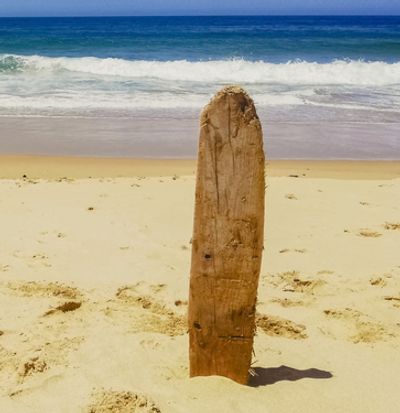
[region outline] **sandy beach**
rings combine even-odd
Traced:
[[[0,407],[1,413],[152,412],[333,412],[399,412],[400,396],[400,258],[400,162],[274,161],[267,163],[265,247],[259,287],[253,377],[249,386],[242,386],[222,377],[188,379],[188,342],[186,320],[195,178],[195,162],[191,160],[146,160],[85,158],[1,156],[0,163]]]

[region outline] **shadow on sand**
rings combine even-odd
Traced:
[[[300,370],[286,366],[282,366],[274,368],[266,368],[258,367],[254,368],[255,376],[250,376],[249,386],[253,387],[257,387],[269,385],[273,384],[277,382],[286,380],[289,381],[295,381],[306,378],[319,379],[328,379],[334,377],[330,372],[313,368],[308,369],[304,370]]]

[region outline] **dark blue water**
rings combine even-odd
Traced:
[[[369,60],[381,60],[387,62],[395,62],[400,60],[400,17],[365,16],[361,17],[276,17],[257,16],[249,17],[230,17],[115,17],[83,18],[0,18],[0,54],[37,55],[53,57],[72,57],[93,56],[101,58],[110,57],[133,60],[216,60],[235,58],[250,60],[262,60],[275,63],[298,59],[319,62],[329,62],[335,59]]]

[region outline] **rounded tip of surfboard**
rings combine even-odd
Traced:
[[[250,102],[253,103],[252,99],[251,98],[245,89],[238,85],[228,85],[223,88],[215,94],[211,101],[222,97],[227,95],[231,96],[235,96],[239,97],[244,98]]]
[[[215,94],[208,104],[204,108],[201,115],[201,125],[205,125],[209,123],[210,117],[217,118],[221,116],[223,117],[227,116],[232,117],[242,118],[244,122],[248,124],[251,123],[256,122],[258,127],[259,121],[254,103],[254,102],[245,89],[238,85],[227,85]],[[214,123],[216,125],[220,123],[218,119],[214,119]]]

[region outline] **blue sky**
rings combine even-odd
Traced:
[[[187,15],[210,14],[395,14],[400,15],[400,0],[199,0],[195,1],[191,0],[0,0],[0,16],[27,16],[104,15]]]

